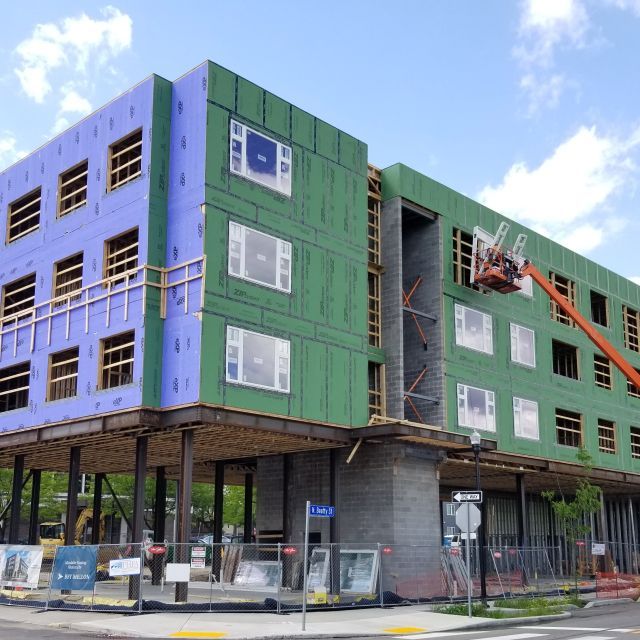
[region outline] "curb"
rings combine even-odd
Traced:
[[[529,623],[536,624],[534,623],[549,622],[570,618],[572,617],[571,611],[558,614],[520,617],[502,618],[495,619],[490,618],[468,625],[448,629],[448,631],[458,631],[483,629]]]
[[[636,602],[632,598],[628,598],[623,598],[612,599],[600,600],[593,600],[587,603],[584,608],[586,609],[596,607],[612,605],[623,603],[627,603]]]

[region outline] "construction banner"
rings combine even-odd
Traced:
[[[51,588],[72,591],[92,591],[95,585],[96,575],[97,546],[70,546],[64,547],[58,546],[52,571],[51,582]]]
[[[0,545],[0,586],[7,587],[35,589],[38,587],[39,577],[43,555],[43,546]]]

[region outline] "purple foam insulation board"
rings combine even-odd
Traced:
[[[201,298],[203,282],[204,228],[205,222],[201,207],[205,199],[204,192],[207,94],[202,85],[203,69],[206,77],[206,64],[179,79],[173,84],[171,127],[171,148],[169,168],[169,177],[166,266],[169,270],[168,283],[178,282],[188,276],[193,277],[188,286],[177,284],[167,290],[166,318],[164,323],[162,407],[193,402],[199,400],[200,374],[201,317]],[[188,269],[175,267],[190,262]]]
[[[83,251],[83,287],[103,279],[105,241],[134,227],[139,227],[138,265],[146,263],[151,121],[153,102],[153,78],[149,78],[57,137],[29,156],[0,174],[0,229],[6,229],[8,204],[40,186],[42,197],[39,229],[0,249],[0,287],[31,273],[36,273],[35,305],[40,305],[53,298],[53,263]],[[144,345],[144,319],[142,313],[142,288],[131,291],[125,305],[125,294],[120,290],[112,296],[108,322],[106,300],[96,300],[107,291],[97,283],[88,293],[94,301],[87,306],[75,302],[69,311],[47,320],[48,306],[40,307],[35,325],[22,324],[18,330],[4,335],[0,352],[0,369],[22,362],[30,362],[31,378],[28,407],[0,413],[0,430],[9,430],[68,419],[74,419],[136,406],[141,403],[142,356]],[[132,329],[135,333],[135,356],[133,380],[130,384],[98,391],[100,370],[100,340]],[[142,132],[142,176],[108,194],[106,189],[109,145],[140,128]],[[76,346],[79,350],[78,395],[73,398],[46,402],[48,363],[51,354]],[[57,188],[60,174],[84,160],[88,160],[87,203],[62,218],[57,218]]]

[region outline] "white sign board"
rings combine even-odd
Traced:
[[[204,546],[194,546],[191,550],[191,557],[194,558],[206,558],[206,547]]]
[[[481,515],[480,511],[476,505],[472,503],[466,503],[459,506],[456,512],[455,520],[457,525],[463,533],[470,533],[475,532],[481,523]]]
[[[196,557],[192,557],[191,560],[190,565],[192,569],[202,569],[206,568],[206,565],[205,558]]]
[[[592,555],[603,556],[605,555],[605,544],[603,543],[592,543]]]
[[[109,576],[114,577],[136,575],[140,574],[141,565],[140,564],[140,557],[135,558],[129,558],[113,559],[109,561]]]
[[[186,563],[167,563],[165,579],[166,582],[189,582],[190,576],[190,564]]]
[[[0,586],[19,587],[33,589],[37,589],[43,554],[43,546],[0,545]]]

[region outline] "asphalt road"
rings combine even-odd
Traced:
[[[55,629],[48,627],[40,627],[32,624],[18,625],[11,625],[4,622],[0,624],[0,640],[20,640],[24,639],[35,640],[94,640],[103,636],[93,635],[61,629]],[[108,636],[110,640],[117,640],[117,636]]]

